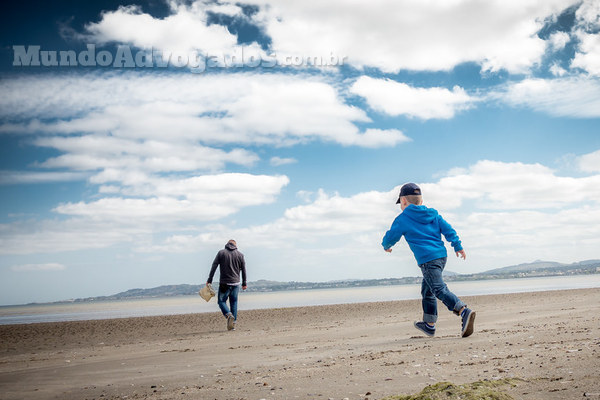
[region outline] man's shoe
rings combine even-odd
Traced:
[[[424,322],[414,322],[414,327],[421,331],[422,332],[429,337],[433,337],[435,334],[435,327],[433,327],[433,328],[426,323]]]
[[[235,319],[233,315],[234,314],[229,313],[227,317],[227,329],[230,330],[234,330],[235,328]]]
[[[474,322],[476,314],[475,312],[468,308],[465,308],[461,314],[462,324],[462,337],[468,337],[473,333],[474,329]]]

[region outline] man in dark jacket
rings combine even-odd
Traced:
[[[234,330],[237,319],[237,309],[238,297],[240,285],[244,291],[247,287],[245,262],[243,254],[238,251],[235,240],[229,240],[224,249],[220,250],[214,259],[207,283],[211,284],[217,268],[220,266],[220,273],[218,297],[218,304],[223,314],[227,319],[227,326],[228,330]],[[229,307],[226,303],[229,298]],[[240,281],[240,271],[242,276]]]

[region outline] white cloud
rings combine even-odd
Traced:
[[[336,89],[322,78],[293,75],[244,73],[203,76],[189,75],[89,74],[68,77],[54,76],[21,77],[0,82],[0,89],[5,95],[0,100],[0,114],[6,121],[0,128],[4,132],[25,132],[32,131],[49,134],[109,134],[120,139],[167,141],[188,144],[254,144],[283,145],[316,140],[359,145],[365,141],[355,122],[370,122],[363,110],[345,104]]]
[[[165,241],[163,244],[139,249],[145,251],[189,251],[222,236],[227,233],[236,237],[248,247],[285,248],[296,254],[315,245],[324,252],[328,242],[334,242],[337,249],[329,249],[337,252],[341,246],[345,248],[346,244],[338,242],[340,237],[383,231],[394,217],[395,210],[394,205],[397,194],[397,188],[387,193],[372,191],[344,197],[336,193],[328,194],[321,189],[311,203],[287,209],[281,217],[267,224],[238,228],[215,226],[212,236],[202,233],[196,236],[188,235],[176,235],[174,239]],[[309,201],[313,193],[298,193],[305,200]],[[352,238],[348,243],[355,243]]]
[[[568,263],[588,259],[597,259],[600,246],[600,208],[596,206],[583,206],[575,201],[567,208],[549,212],[535,210],[491,213],[479,212],[472,213],[463,220],[456,221],[455,228],[462,232],[461,238],[468,246],[467,250],[482,262],[490,263],[486,259],[496,259],[495,266],[501,266],[539,259],[555,260]]]
[[[313,203],[294,207],[286,210],[283,217],[274,223],[282,233],[287,232],[305,233],[309,232],[313,235],[340,235],[368,231],[381,227],[383,217],[393,212],[389,206],[393,202],[394,192],[383,193],[374,191],[361,193],[348,197],[344,197],[337,194],[329,195],[321,190]]]
[[[300,274],[309,270],[317,272],[324,259],[333,258],[337,263],[327,277],[334,280],[332,275],[361,270],[352,268],[367,265],[385,272],[400,262],[410,266],[414,264],[410,251],[402,241],[393,257],[383,253],[380,247],[381,239],[400,209],[395,203],[400,187],[385,191],[371,191],[348,196],[320,191],[316,195],[305,192],[298,193],[308,204],[288,208],[280,217],[260,225],[240,226],[210,222],[210,213],[229,212],[218,207],[238,207],[255,202],[269,202],[269,193],[257,195],[252,191],[266,184],[239,176],[232,180],[150,181],[150,187],[136,186],[131,188],[138,196],[129,205],[125,198],[104,199],[89,203],[72,203],[61,206],[57,211],[69,213],[70,219],[63,221],[46,221],[34,227],[17,224],[1,225],[2,238],[0,252],[4,254],[66,251],[75,249],[107,247],[119,243],[130,243],[133,249],[143,252],[191,252],[222,245],[223,238],[235,237],[267,270],[282,262]],[[426,204],[439,210],[458,232],[469,255],[462,273],[542,258],[567,262],[596,257],[600,244],[600,174],[582,177],[564,176],[541,164],[508,163],[483,160],[465,168],[455,168],[451,174],[431,182],[421,182]],[[133,184],[140,176],[133,175],[127,178],[107,176],[100,180],[106,182],[116,179]],[[240,192],[229,194],[225,187],[233,181],[245,185]],[[275,194],[283,182],[272,177],[265,182],[270,182]],[[162,195],[144,198],[145,190]],[[194,202],[204,205],[210,212],[194,206]],[[399,275],[412,275],[413,271],[401,271]],[[211,184],[221,186],[202,191]]]
[[[568,33],[564,32],[557,32],[552,34],[549,38],[548,42],[549,46],[552,51],[558,51],[563,49],[570,40],[570,36]]]
[[[580,68],[592,75],[600,77],[600,33],[587,33],[579,30],[576,34],[580,42],[577,53],[571,63],[571,68]]]
[[[75,172],[42,172],[20,171],[0,171],[0,184],[29,184],[48,183],[72,181],[83,180],[88,177],[88,174]]]
[[[12,270],[17,272],[34,271],[59,271],[67,269],[64,265],[56,263],[47,263],[45,264],[33,264],[15,265],[11,267]]]
[[[302,190],[301,190],[296,193],[296,197],[300,199],[304,202],[307,203],[311,202],[315,193],[310,191]]]
[[[207,25],[207,18],[206,11],[234,12],[235,5],[219,6],[215,4],[207,6],[203,0],[187,5],[182,2],[170,1],[171,15],[161,19],[142,12],[139,6],[120,6],[116,11],[105,11],[99,22],[89,23],[85,26],[86,34],[82,35],[84,39],[96,43],[128,43],[141,48],[156,48],[166,51],[188,51],[197,50],[210,53],[220,53],[224,51],[230,51],[237,43],[237,37],[229,32],[225,26],[215,24]]]
[[[450,119],[459,111],[468,109],[475,100],[461,88],[456,86],[451,91],[445,88],[436,87],[428,88],[420,88],[412,87],[406,84],[386,79],[376,79],[366,76],[361,76],[350,88],[351,92],[365,98],[370,107],[380,112],[395,116],[402,115],[424,119]]]
[[[388,129],[384,130],[380,129],[374,129],[370,128],[365,131],[364,134],[345,137],[341,144],[349,145],[353,145],[370,148],[389,147],[393,147],[398,144],[411,141],[411,139],[404,135],[400,130],[394,129]]]
[[[38,164],[44,168],[66,168],[79,171],[98,170],[108,168],[134,169],[152,172],[191,171],[204,170],[220,170],[228,163],[246,166],[251,166],[258,160],[258,156],[251,152],[243,149],[234,149],[229,152],[192,143],[174,141],[170,142],[167,138],[160,140],[139,140],[127,138],[121,138],[104,134],[89,134],[91,135],[66,137],[60,136],[38,138],[32,142],[37,146],[52,148],[60,151],[65,154],[50,158]]]
[[[587,172],[600,172],[600,150],[583,155],[577,158],[576,162],[580,170]]]
[[[103,249],[116,245],[130,244],[136,240],[143,242],[152,234],[151,229],[147,224],[142,225],[131,219],[124,218],[120,224],[115,225],[113,221],[103,221],[86,218],[71,218],[65,220],[63,219],[19,222],[0,224],[0,254],[23,255],[43,253],[57,253],[82,250]]]
[[[287,176],[272,176],[228,173],[187,178],[156,177],[133,171],[128,172],[107,170],[94,178],[93,182],[97,184],[117,181],[121,185],[112,187],[114,197],[106,197],[90,202],[64,203],[52,210],[64,217],[60,219],[0,224],[0,254],[20,254],[51,253],[103,248],[126,243],[138,246],[152,241],[153,235],[182,230],[198,229],[198,225],[234,214],[244,207],[270,204],[289,182]]]
[[[475,200],[478,209],[485,210],[489,209],[506,210],[539,210],[549,208],[568,207],[573,203],[575,195],[582,203],[600,201],[600,174],[581,178],[559,176],[551,169],[540,164],[508,163],[486,160],[482,160],[471,166],[466,170],[440,179],[436,184],[423,184],[423,191],[426,196],[441,209],[450,210],[460,207],[465,200]]]
[[[600,116],[600,80],[595,78],[583,76],[579,77],[566,77],[549,80],[532,78],[508,85],[504,91],[490,94],[489,98],[496,98],[514,107],[526,107],[555,116],[560,116],[580,118],[596,118]]]
[[[379,0],[374,3],[348,3],[341,0],[322,2],[313,0],[301,2],[262,0],[251,0],[245,3],[259,5],[260,11],[248,20],[263,27],[271,39],[273,51],[280,60],[288,55],[306,57],[347,57],[347,62],[359,68],[366,66],[375,67],[387,72],[396,72],[402,69],[415,70],[449,70],[462,63],[473,62],[481,64],[484,70],[496,71],[502,69],[512,72],[525,72],[540,61],[545,51],[546,43],[536,35],[543,26],[543,21],[557,15],[563,10],[575,4],[576,0],[486,2],[476,3],[469,0],[460,0],[442,4],[404,0]],[[129,43],[142,48],[155,48],[182,51],[198,50],[202,52],[222,54],[232,53],[238,38],[229,32],[226,27],[216,24],[207,25],[207,12],[214,12],[245,19],[238,4],[234,2],[211,2],[199,0],[191,3],[170,0],[171,14],[161,20],[143,12],[136,6],[122,6],[117,10],[104,12],[99,22],[86,24],[85,34],[78,36],[97,43],[113,42]],[[265,54],[254,42],[250,47],[259,54]],[[554,37],[552,46],[559,44],[560,38]]]
[[[567,71],[563,68],[557,63],[553,63],[550,67],[550,71],[554,76],[561,77],[567,74]]]
[[[118,181],[123,185],[121,193],[131,197],[109,197],[91,202],[68,203],[57,206],[54,211],[58,213],[98,220],[118,222],[124,218],[132,218],[138,223],[145,221],[153,223],[168,221],[170,225],[184,221],[193,222],[215,220],[233,214],[243,207],[272,203],[283,187],[289,183],[287,176],[276,176],[241,174],[232,173],[201,176],[182,179],[147,177],[135,173],[129,176],[118,175],[112,176],[106,172],[94,179],[94,183]]]
[[[298,162],[295,158],[283,158],[276,156],[275,156],[270,159],[270,164],[274,166],[279,166],[293,164]]]
[[[596,0],[584,0],[578,8],[576,12],[576,18],[578,26],[584,29],[592,30],[600,28],[600,1]]]
[[[348,56],[348,62],[357,67],[369,66],[379,68],[386,72],[396,72],[402,69],[415,70],[449,70],[463,62],[475,62],[481,64],[485,70],[495,71],[505,69],[511,72],[523,72],[539,62],[544,54],[546,45],[537,35],[545,18],[556,15],[576,1],[534,1],[475,2],[466,0],[439,3],[389,0],[348,4],[343,0],[294,2],[288,1],[253,0],[249,3],[261,5],[261,10],[255,19],[261,23],[272,40],[272,48],[276,53],[319,55],[328,56],[332,53],[341,56]]]
[[[538,32],[544,27],[544,21],[555,20],[562,11],[578,4],[577,0],[555,0],[540,2],[536,0],[476,3],[470,0],[459,0],[449,3],[432,5],[426,2],[379,0],[375,3],[349,4],[341,0],[335,0],[324,3],[312,0],[300,3],[265,0],[251,0],[246,3],[260,6],[259,13],[247,18],[238,3],[225,1],[216,3],[203,0],[188,2],[169,0],[170,14],[163,18],[156,18],[142,11],[139,6],[122,6],[115,10],[103,12],[99,21],[86,24],[83,33],[74,36],[92,43],[108,43],[129,44],[146,49],[156,49],[175,54],[193,52],[218,56],[220,62],[238,51],[238,37],[221,24],[207,24],[209,13],[217,13],[243,19],[263,27],[271,40],[271,49],[276,58],[283,60],[288,56],[338,58],[359,68],[366,66],[379,68],[386,72],[397,72],[402,69],[434,71],[449,70],[462,63],[473,62],[480,64],[485,72],[505,69],[512,73],[526,72],[541,62],[547,48],[552,52],[562,50],[571,39],[567,32],[555,32],[546,40],[539,39]],[[580,2],[577,8],[575,34],[582,43],[572,65],[598,75],[598,46],[597,31],[600,8],[595,0]],[[268,54],[256,43],[245,45],[246,50],[264,58]]]
[[[573,30],[573,34],[579,41],[576,53],[571,63],[571,68],[579,68],[596,77],[600,76],[600,35],[598,32],[600,29],[600,2],[597,0],[582,1],[575,14],[576,18]]]
[[[160,58],[171,65],[190,68],[192,71],[201,72],[208,66],[219,66],[224,67],[237,64],[240,60],[269,60],[273,59],[256,42],[239,45],[237,35],[231,33],[226,26],[215,23],[208,23],[210,14],[221,14],[240,19],[246,19],[239,4],[221,3],[204,0],[189,2],[178,0],[168,0],[171,14],[163,18],[157,18],[143,12],[138,5],[122,6],[115,10],[103,12],[99,21],[86,24],[83,33],[73,33],[74,37],[85,42],[101,45],[109,43],[131,46],[142,49],[141,54],[153,55],[154,59]],[[138,53],[128,48],[135,58]]]
[[[205,10],[206,12],[210,12],[218,14],[221,14],[233,17],[240,16],[242,15],[242,9],[238,5],[228,4],[208,3]]]
[[[149,199],[133,198],[116,198],[108,197],[89,203],[82,202],[76,203],[69,203],[56,207],[53,211],[58,213],[91,218],[100,218],[113,221],[123,218],[132,218],[137,221],[152,220],[158,220],[181,221],[187,218],[191,221],[203,221],[222,218],[236,211],[235,207],[224,204],[214,204],[204,205],[199,203],[195,204],[188,200],[181,200],[170,197],[154,197]]]
[[[453,175],[441,178],[437,181],[421,183],[426,205],[436,208],[458,232],[469,255],[464,273],[542,258],[568,262],[597,257],[600,243],[600,175],[585,177],[565,177],[540,164],[507,163],[492,161],[481,161],[467,168],[456,169]],[[304,272],[314,264],[321,265],[324,259],[335,259],[331,267],[337,274],[369,264],[375,270],[377,265],[415,264],[410,251],[402,239],[392,259],[383,253],[380,246],[382,237],[400,210],[395,203],[400,186],[386,192],[370,191],[346,197],[338,194],[328,194],[321,190],[314,199],[309,193],[298,193],[308,204],[288,208],[280,218],[265,224],[238,228],[216,225],[197,234],[177,234],[158,244],[137,247],[140,252],[190,252],[203,247],[219,245],[222,237],[233,235],[248,249],[261,249],[286,258],[286,265]],[[404,276],[415,273],[403,270]],[[336,269],[337,264],[345,267]]]

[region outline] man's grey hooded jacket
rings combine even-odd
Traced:
[[[207,282],[212,284],[213,277],[218,266],[220,266],[220,284],[225,284],[234,285],[240,283],[240,271],[242,275],[242,286],[246,286],[246,275],[245,262],[243,254],[237,250],[236,244],[231,243],[227,243],[224,249],[220,250],[214,259]]]

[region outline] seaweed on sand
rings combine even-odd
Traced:
[[[385,397],[383,400],[456,400],[513,400],[513,397],[497,389],[505,385],[516,386],[516,382],[522,380],[514,378],[506,378],[498,380],[489,380],[479,381],[458,385],[447,382],[441,382],[425,387],[420,393],[412,395],[397,395]]]

